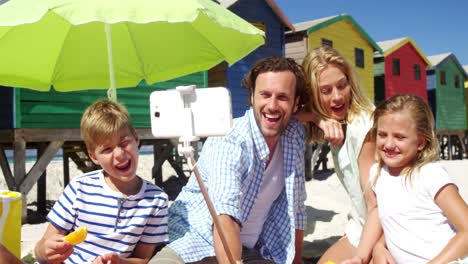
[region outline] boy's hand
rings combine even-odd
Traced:
[[[98,256],[93,262],[93,264],[120,264],[121,260],[121,259],[117,253],[110,253],[100,256]]]
[[[61,263],[67,259],[73,252],[73,245],[63,240],[63,235],[57,234],[56,234],[45,240],[44,244],[44,248],[45,258],[46,258],[48,263]]]

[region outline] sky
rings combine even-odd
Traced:
[[[423,53],[428,56],[451,52],[456,56],[461,65],[468,65],[468,0],[390,0],[385,1],[377,0],[275,0],[276,3],[292,23],[296,23],[345,13],[352,16],[353,18],[375,42],[407,37],[411,37]]]

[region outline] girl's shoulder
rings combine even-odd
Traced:
[[[448,184],[455,184],[454,180],[450,176],[447,170],[444,165],[439,162],[433,162],[426,164],[421,167],[416,175],[415,180],[417,181],[417,185],[420,186],[431,194],[431,197],[434,197],[437,192],[444,186]]]
[[[443,176],[447,175],[448,177],[448,173],[447,170],[443,164],[437,161],[435,161],[423,165],[419,170],[419,174],[423,176],[426,175],[439,175]]]

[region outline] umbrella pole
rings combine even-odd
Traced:
[[[117,100],[116,87],[115,80],[115,76],[113,64],[113,53],[112,44],[111,31],[110,24],[106,23],[105,26],[106,40],[107,44],[108,62],[109,69],[110,87],[107,92],[108,98],[112,101],[116,102]]]

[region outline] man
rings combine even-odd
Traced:
[[[291,118],[301,104],[305,104],[308,99],[303,69],[291,59],[280,57],[270,57],[257,62],[243,80],[243,84],[249,91],[252,108],[242,117],[235,119],[233,129],[226,136],[209,138],[205,143],[197,166],[219,217],[220,225],[224,233],[234,260],[241,260],[245,263],[301,263],[303,233],[306,217],[304,202],[306,198],[304,183],[304,153],[305,131],[302,124]],[[194,176],[192,176],[169,210],[169,234],[171,243],[155,256],[151,263],[229,263],[227,256]]]

